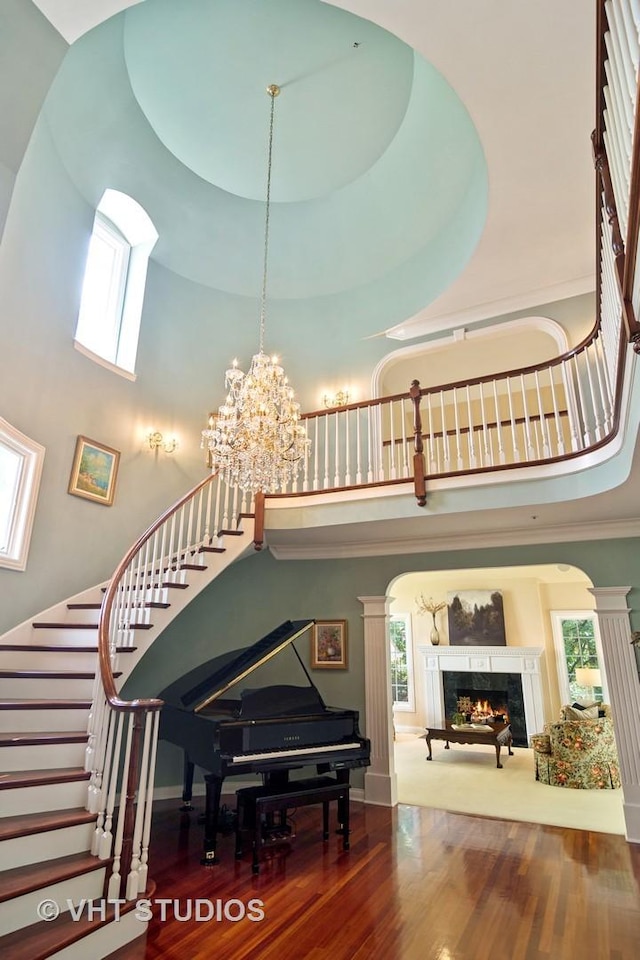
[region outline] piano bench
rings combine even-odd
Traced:
[[[286,826],[286,813],[289,808],[318,804],[323,805],[323,841],[329,840],[329,803],[337,800],[339,830],[343,840],[343,850],[349,850],[349,782],[341,783],[331,777],[318,777],[302,780],[295,780],[277,787],[259,786],[237,789],[236,832],[236,858],[242,857],[242,831],[252,831],[252,871],[259,874],[259,853],[265,841],[263,818],[273,813],[280,813],[280,827]]]

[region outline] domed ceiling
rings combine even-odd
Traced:
[[[147,0],[91,30],[71,47],[46,102],[45,115],[61,161],[84,198],[94,207],[107,186],[127,192],[145,208],[161,235],[152,258],[182,277],[232,296],[258,298],[261,281],[269,110],[268,83],[278,83],[282,90],[275,107],[269,286],[270,312],[277,313],[277,301],[318,301],[318,319],[329,304],[338,305],[356,337],[367,337],[404,320],[433,300],[463,269],[480,238],[487,209],[487,174],[482,148],[465,108],[440,74],[401,40],[372,23],[317,0]]]

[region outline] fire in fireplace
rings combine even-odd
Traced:
[[[487,690],[478,695],[478,691],[465,688],[457,688],[456,693],[458,710],[472,721],[481,721],[494,719],[509,723],[508,691]]]
[[[515,746],[527,746],[527,733],[521,675],[508,673],[491,673],[460,671],[443,671],[442,675],[444,696],[445,716],[450,717],[457,712],[469,712],[459,709],[458,702],[461,698],[467,698],[472,704],[471,713],[476,715],[476,719],[504,716],[510,724]]]

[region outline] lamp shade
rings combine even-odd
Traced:
[[[595,668],[576,668],[575,675],[577,684],[583,687],[597,687],[601,686],[601,673],[599,669]]]

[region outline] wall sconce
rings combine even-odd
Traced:
[[[352,398],[349,389],[346,388],[338,391],[334,394],[325,393],[322,398],[322,402],[325,408],[331,408],[343,406],[349,404]]]
[[[174,437],[167,441],[159,431],[151,431],[147,437],[147,442],[151,450],[158,450],[160,447],[166,454],[171,454],[177,449],[178,445],[177,439]]]

